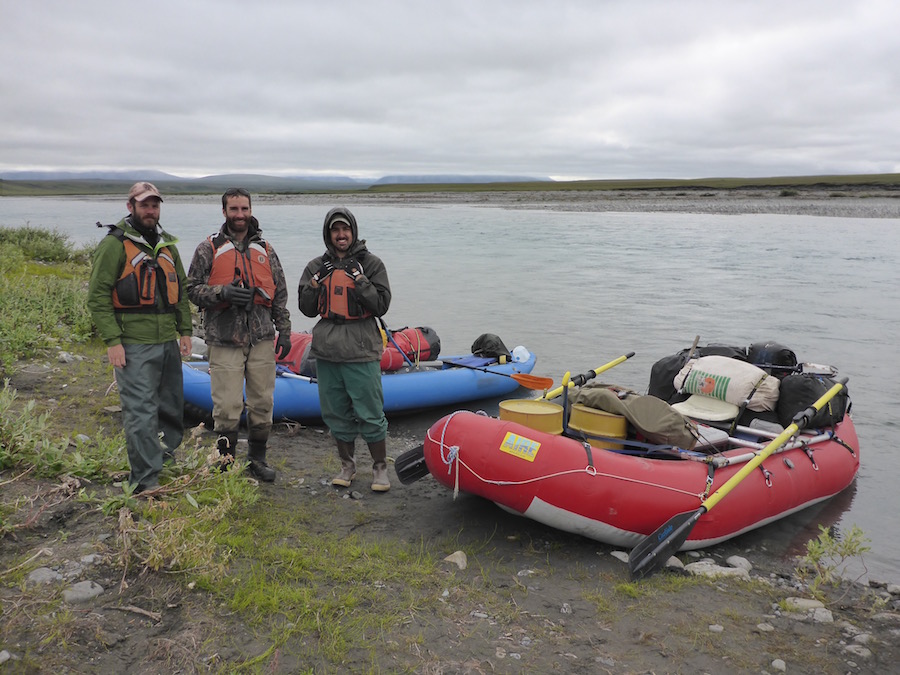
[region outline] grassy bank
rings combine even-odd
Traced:
[[[86,281],[89,274],[89,251],[85,249],[71,251],[65,236],[49,230],[28,228],[0,228],[0,374],[4,373],[15,359],[31,357],[40,351],[65,343],[84,344],[89,339],[92,329],[90,317],[86,307]]]

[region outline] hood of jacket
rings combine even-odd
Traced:
[[[337,258],[336,250],[331,242],[330,231],[331,226],[335,220],[343,220],[350,224],[352,238],[352,242],[347,255],[353,255],[362,248],[365,248],[365,240],[360,240],[358,236],[358,227],[356,219],[350,210],[344,207],[335,207],[329,211],[326,215],[323,226],[323,238],[326,249],[332,258]]]

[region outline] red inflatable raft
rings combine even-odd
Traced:
[[[702,451],[687,451],[667,446],[626,455],[628,445],[608,444],[612,449],[598,448],[564,435],[537,430],[516,422],[463,411],[443,417],[429,429],[424,445],[424,460],[430,473],[446,487],[484,497],[507,510],[556,528],[617,546],[633,548],[674,515],[696,509],[776,435],[740,426],[737,433],[719,432],[722,445]],[[710,546],[759,527],[838,494],[851,484],[859,468],[859,442],[849,413],[835,427],[798,434],[737,485],[716,507],[701,517],[680,550],[689,550]]]

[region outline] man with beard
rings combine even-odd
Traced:
[[[248,456],[250,473],[267,483],[275,480],[276,472],[266,463],[267,443],[273,423],[273,398],[276,370],[275,357],[284,358],[290,350],[291,318],[286,307],[288,295],[283,269],[272,245],[262,239],[259,223],[252,215],[250,192],[242,188],[229,188],[222,196],[224,223],[219,230],[200,244],[194,254],[188,274],[188,296],[202,311],[206,342],[209,348],[209,366],[217,447],[222,460],[219,467],[227,469],[236,456],[235,447],[246,394],[246,418],[248,429]]]
[[[388,425],[383,410],[383,395],[380,364],[384,343],[376,320],[387,312],[391,301],[391,290],[384,262],[367,249],[365,240],[359,240],[356,217],[346,208],[339,207],[329,211],[324,220],[323,235],[326,252],[308,263],[299,281],[299,309],[308,317],[321,316],[312,332],[311,355],[315,360],[322,417],[335,440],[342,470],[332,481],[334,486],[349,487],[356,474],[354,452],[357,435],[366,442],[373,461],[372,491],[383,492],[390,490],[386,461],[386,440]]]
[[[130,190],[127,205],[129,215],[113,226],[95,250],[88,294],[88,306],[101,337],[106,344],[109,362],[115,369],[115,377],[120,396],[130,470],[129,482],[136,494],[159,487],[158,477],[165,458],[172,458],[183,437],[183,395],[181,357],[190,355],[192,330],[190,308],[184,289],[186,280],[182,262],[174,243],[178,241],[159,226],[161,194],[150,182],[138,182]]]

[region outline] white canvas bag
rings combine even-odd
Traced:
[[[740,406],[750,396],[747,408],[756,412],[774,410],[778,399],[779,389],[779,380],[755,365],[727,357],[714,355],[690,360],[679,372],[673,383],[676,389],[685,393],[702,395],[721,400]]]

